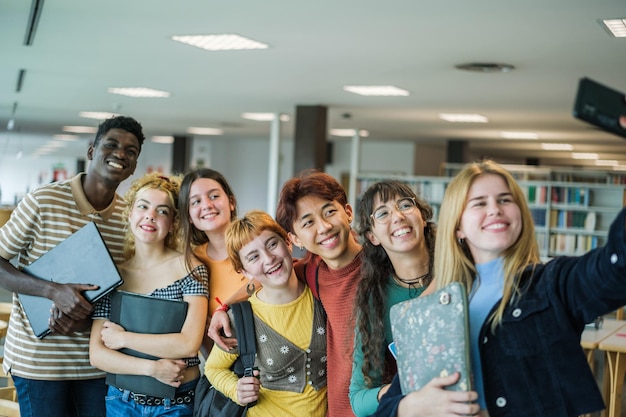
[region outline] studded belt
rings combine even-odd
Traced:
[[[129,398],[133,400],[136,404],[142,405],[157,406],[164,405],[166,399],[164,398],[151,396],[132,392],[129,393]],[[189,404],[193,403],[195,392],[194,388],[187,391],[179,393],[176,393],[175,397],[170,399],[169,400],[171,404]],[[117,388],[122,392],[125,390]]]

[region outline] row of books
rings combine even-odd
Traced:
[[[607,177],[607,183],[610,184],[626,184],[626,173],[624,174],[609,174]]]
[[[580,255],[585,253],[592,249],[598,247],[598,236],[575,234],[564,234],[558,233],[550,235],[549,242],[549,250],[551,254],[555,254]]]
[[[425,199],[430,202],[436,203],[437,202],[442,202],[446,187],[446,183],[442,182],[415,182],[413,183],[409,183],[410,185],[417,195]]]
[[[555,228],[576,228],[588,231],[594,231],[596,226],[596,213],[592,212],[569,210],[550,210],[550,227]]]
[[[533,204],[547,204],[547,186],[543,186],[529,185],[526,189],[526,196],[527,194],[528,203]]]
[[[552,192],[551,201],[554,203],[560,203],[574,205],[589,206],[589,189],[584,187],[553,187]]]

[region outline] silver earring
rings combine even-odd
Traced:
[[[465,244],[465,239],[461,238],[457,238],[457,241],[460,246],[464,246]]]
[[[248,295],[248,296],[252,296],[254,293],[256,288],[254,282],[251,280],[250,280],[246,287],[246,291]]]

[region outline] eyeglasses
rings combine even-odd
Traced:
[[[395,209],[399,212],[403,214],[409,214],[413,212],[417,207],[416,203],[415,198],[411,197],[406,197],[397,200],[394,204]],[[376,223],[381,224],[386,224],[390,221],[392,213],[392,208],[384,206],[375,210],[370,216]]]

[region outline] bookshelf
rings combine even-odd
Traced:
[[[605,244],[610,224],[622,207],[626,206],[626,174],[613,171],[591,171],[509,166],[504,165],[518,181],[524,192],[534,221],[537,240],[542,258],[546,259],[563,255],[579,255],[591,249]],[[359,197],[372,183],[383,180],[395,179],[408,183],[416,193],[430,203],[434,210],[436,222],[444,192],[452,177],[463,165],[454,166],[446,164],[442,170],[446,175],[437,177],[425,176],[392,176],[377,174],[360,174],[357,179],[357,190]]]

